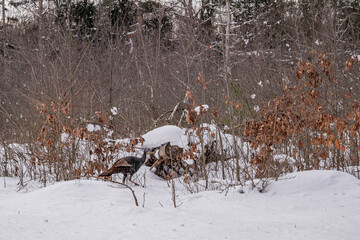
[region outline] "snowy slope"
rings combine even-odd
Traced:
[[[89,180],[81,180],[57,183],[49,187],[29,192],[15,192],[16,179],[6,179],[7,188],[3,188],[3,179],[1,179],[0,196],[0,239],[158,239],[281,239],[337,239],[358,240],[360,235],[360,181],[349,174],[333,171],[312,171],[289,174],[277,182],[271,183],[266,193],[251,191],[241,194],[240,187],[230,190],[227,194],[214,191],[208,191],[188,195],[181,184],[176,182],[179,207],[175,209],[171,200],[171,191],[166,182],[153,175],[147,168],[143,166],[138,175],[138,182],[144,182],[143,176],[146,175],[146,188],[134,187],[140,205],[142,206],[145,193],[145,207],[136,207],[129,190],[111,187],[108,183]]]

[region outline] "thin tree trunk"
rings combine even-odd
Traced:
[[[137,12],[138,26],[138,35],[139,35],[144,54],[144,59],[150,76],[151,82],[151,88],[150,86],[151,94],[151,101],[150,108],[152,111],[151,115],[153,119],[153,120],[157,119],[157,105],[156,107],[157,101],[157,95],[158,93],[157,88],[158,83],[156,74],[155,72],[155,77],[150,65],[150,61],[145,43],[143,34],[142,29],[143,21],[140,10],[139,6],[133,0],[130,1],[135,5]]]
[[[44,54],[43,31],[43,0],[39,0],[38,13],[38,38],[39,60],[39,66],[40,72],[39,81],[39,85],[43,87],[44,89],[46,86],[46,84],[44,80],[43,82],[44,77],[44,73],[43,69],[44,63]],[[43,102],[43,96],[45,91],[43,90],[41,91],[40,92],[40,101]]]
[[[7,38],[6,29],[6,22],[5,5],[5,0],[3,0],[2,3],[2,13],[3,31],[2,30],[3,38],[3,81],[5,80],[6,74],[6,42]]]
[[[218,137],[220,142],[220,156],[221,160],[222,176],[222,177],[224,181],[226,177],[225,174],[225,161],[224,150],[223,152],[224,146],[222,141],[222,137],[219,126],[217,126]]]
[[[230,41],[231,16],[230,7],[230,0],[226,0],[226,5],[227,19],[225,36],[224,63],[224,79],[226,87],[226,92],[228,97],[230,98],[230,81],[229,77],[230,71],[229,61]],[[234,113],[233,108],[229,103],[228,108],[230,115],[230,123],[231,131],[233,138],[233,146],[236,159],[236,173],[237,181],[240,181],[240,170],[239,157],[237,149],[237,143],[235,135],[234,124],[233,125]]]
[[[113,52],[114,50],[112,41],[110,38],[110,47],[109,66],[110,71],[109,94],[109,109],[112,109],[113,105]],[[112,126],[112,118],[110,118],[110,123]]]
[[[67,79],[70,85],[69,94],[70,112],[70,116],[71,120],[74,120],[74,102],[75,104],[74,97],[74,83],[75,85],[74,78],[74,71],[72,59],[72,26],[71,5],[71,0],[67,0],[67,6],[68,22],[67,37],[66,42],[67,40],[68,62],[68,72]],[[72,139],[71,150],[69,162],[69,169],[68,169],[70,174],[74,173],[73,169],[76,158],[76,148],[75,139]],[[73,176],[67,176],[68,180],[69,178],[73,178]],[[71,138],[75,138],[74,134]]]

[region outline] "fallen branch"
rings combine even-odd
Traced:
[[[151,171],[152,169],[152,168],[156,166],[157,164],[158,166],[158,162],[161,160],[159,159],[155,161],[150,168]]]

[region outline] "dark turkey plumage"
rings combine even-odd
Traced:
[[[146,155],[149,150],[147,147],[144,151],[143,155],[141,158],[132,156],[128,156],[120,159],[116,161],[110,169],[100,174],[99,177],[108,177],[116,173],[121,173],[124,175],[123,177],[123,181],[124,185],[128,174],[130,175],[129,180],[131,182],[135,184],[135,185],[139,185],[138,184],[132,181],[131,178],[140,168],[144,163],[146,160]]]

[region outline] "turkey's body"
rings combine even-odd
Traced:
[[[145,149],[142,158],[140,158],[132,156],[128,156],[120,159],[116,161],[110,169],[100,174],[99,177],[108,177],[116,173],[121,173],[125,176],[123,178],[123,182],[124,184],[128,174],[130,175],[129,181],[137,185],[139,185],[131,180],[132,175],[136,173],[144,163],[146,159],[146,154],[148,151],[148,149]]]

